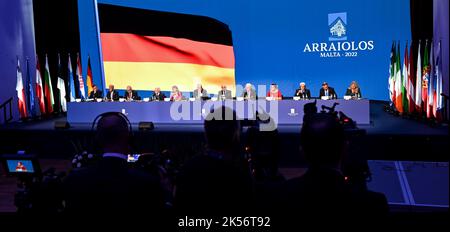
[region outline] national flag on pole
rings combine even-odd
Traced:
[[[414,72],[413,59],[414,61],[413,54],[413,43],[411,43],[410,47],[408,67],[408,76],[407,87],[408,101],[408,105],[409,109],[408,111],[409,113],[413,113],[415,109],[415,89],[414,85],[415,83]]]
[[[77,55],[77,70],[76,74],[78,79],[79,84],[80,96],[83,99],[87,98],[86,97],[85,89],[84,84],[84,82],[82,76],[82,68],[80,58],[78,53]]]
[[[70,90],[70,102],[74,102],[76,98],[75,85],[74,79],[73,75],[72,66],[70,55],[69,53],[68,55],[68,74]]]
[[[395,105],[398,112],[403,113],[403,109],[402,86],[402,80],[400,56],[400,43],[398,43],[397,46],[396,58],[395,65]]]
[[[443,79],[442,74],[442,52],[441,41],[439,41],[437,48],[436,54],[435,65],[436,86],[435,91],[435,102],[433,110],[434,117],[439,121],[443,120],[442,119],[443,100],[442,91],[442,83]]]
[[[28,101],[27,103],[29,112],[32,117],[36,116],[36,111],[35,100],[32,82],[30,72],[29,59],[26,60],[27,76],[26,78],[27,82],[27,97]]]
[[[428,41],[426,41],[426,45],[425,47],[423,59],[424,59],[423,63],[422,74],[422,100],[425,108],[424,109],[426,112],[426,105],[428,102],[428,88],[430,72],[429,54],[428,49]]]
[[[427,118],[431,118],[433,115],[432,111],[433,111],[435,89],[434,65],[434,59],[433,50],[434,50],[433,46],[433,42],[431,42],[430,45],[430,58],[429,56],[430,64],[429,79],[428,83],[428,87],[427,106]]]
[[[421,41],[419,41],[418,53],[416,73],[416,77],[415,94],[415,103],[416,109],[420,114],[422,111],[422,73],[421,54],[420,45]]]
[[[390,59],[389,76],[388,80],[389,90],[389,96],[392,103],[395,104],[395,69],[394,71],[395,63],[395,41],[394,41],[391,47]]]
[[[402,101],[403,109],[405,113],[409,111],[408,100],[407,88],[408,78],[408,67],[409,63],[408,58],[408,43],[406,43],[404,55],[403,65],[402,76],[402,87],[401,85],[402,93]]]
[[[92,70],[90,62],[90,58],[88,55],[88,63],[87,76],[86,80],[87,82],[88,92],[88,96],[93,90],[93,83]]]
[[[41,115],[46,114],[46,111],[43,88],[43,83],[41,75],[40,66],[38,58],[38,56],[36,56],[36,95],[38,99],[40,112],[41,112]]]
[[[46,109],[47,114],[52,114],[55,106],[53,90],[52,86],[51,79],[48,62],[48,57],[46,54],[46,60],[44,78],[44,93],[46,104]]]
[[[61,110],[62,112],[66,112],[67,110],[66,91],[65,82],[63,78],[62,77],[62,70],[60,56],[58,53],[58,73],[57,88],[59,89],[59,93]]]
[[[17,59],[17,65],[16,69],[17,73],[16,72],[17,79],[16,88],[18,99],[18,107],[21,119],[27,118],[28,114],[27,113],[26,102],[25,89],[23,83],[22,74],[20,66],[20,62],[18,58]]]

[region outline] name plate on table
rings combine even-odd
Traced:
[[[166,102],[170,102],[170,98],[164,98],[165,103]]]
[[[211,100],[213,101],[217,101],[219,99],[216,97],[212,97]]]
[[[269,101],[273,100],[273,98],[271,97],[266,97],[266,100]]]
[[[343,96],[344,100],[349,100],[353,98],[350,96],[344,96],[344,98]]]
[[[81,102],[83,100],[79,98],[78,98],[74,100],[77,102]]]
[[[119,102],[124,102],[126,100],[123,98],[119,98]]]
[[[143,101],[145,102],[149,102],[150,100],[150,98],[146,97],[148,98],[144,98]]]
[[[298,101],[298,100],[302,99],[298,96],[294,96],[293,99],[294,100]]]
[[[323,96],[322,95],[321,100],[329,100],[330,98],[330,96]]]
[[[243,101],[245,99],[242,97],[237,97],[236,100],[239,101]]]
[[[196,98],[189,98],[190,101],[196,101]]]

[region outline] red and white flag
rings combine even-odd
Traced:
[[[82,70],[81,63],[79,55],[77,55],[77,69],[76,74],[78,78],[79,83],[79,87],[81,94],[81,96],[83,99],[86,98],[84,83],[82,76]]]
[[[43,83],[41,75],[40,67],[38,58],[36,55],[36,95],[38,99],[39,104],[39,108],[42,115],[47,113],[46,112],[45,102],[43,88]]]
[[[23,83],[22,74],[20,67],[20,62],[18,58],[17,59],[17,81],[16,88],[18,99],[18,107],[20,115],[20,118],[25,118],[29,115],[27,115],[26,103],[25,91]]]

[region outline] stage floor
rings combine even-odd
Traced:
[[[434,161],[449,161],[446,149],[449,145],[448,138],[448,125],[431,126],[425,123],[392,115],[382,110],[386,102],[371,101],[370,105],[371,121],[370,125],[360,126],[358,127],[367,131],[366,136],[355,141],[355,148],[352,152],[359,155],[364,155],[367,159],[380,160],[411,160]],[[72,124],[68,130],[54,130],[55,121],[63,121],[67,119],[63,116],[50,119],[34,122],[15,122],[0,126],[0,153],[14,153],[18,150],[25,150],[49,158],[72,157],[82,144],[89,140],[91,124]],[[159,152],[174,145],[184,153],[194,154],[204,147],[203,125],[177,124],[155,124],[155,129],[151,131],[138,131],[138,127],[134,123],[133,128],[140,146],[145,147],[145,151]],[[300,167],[305,165],[305,160],[299,153],[299,140],[300,125],[283,125],[278,127],[280,143],[280,165],[287,167]]]
[[[370,101],[370,124],[358,126],[360,128],[366,130],[368,135],[429,135],[448,136],[448,126],[435,126],[433,127],[423,122],[419,122],[415,120],[395,116],[384,111],[383,106],[387,103],[378,101]],[[0,126],[0,131],[21,130],[43,131],[48,130],[54,130],[54,123],[57,121],[66,121],[66,116],[59,116],[53,118],[40,121],[20,122],[14,122]],[[155,123],[155,132],[203,132],[203,126],[198,124],[189,124]],[[280,133],[299,133],[302,125],[280,125],[278,128]],[[73,123],[68,130],[71,131],[87,131],[91,129],[91,123]],[[138,131],[137,124],[132,124],[133,130]]]

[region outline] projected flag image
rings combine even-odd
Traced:
[[[205,88],[214,93],[219,91],[222,84],[235,93],[235,62],[231,32],[227,25],[216,20],[208,17],[163,12],[122,7],[103,4],[99,4],[99,17],[101,36],[101,46],[104,65],[106,87],[112,83],[119,89],[125,89],[129,85],[136,90],[147,90],[159,87],[164,91],[170,91],[173,85],[177,85],[181,91],[192,91],[197,84],[202,84]]]

